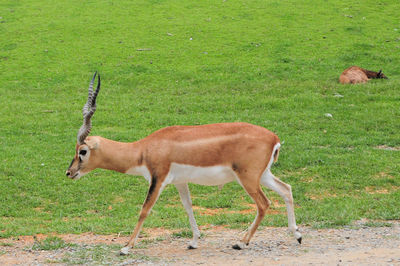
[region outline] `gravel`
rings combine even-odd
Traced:
[[[247,248],[240,250],[235,250],[231,248],[245,233],[241,231],[211,226],[209,230],[203,231],[204,235],[199,241],[199,248],[194,250],[186,249],[189,239],[172,237],[171,231],[165,230],[165,234],[160,239],[160,229],[157,229],[157,238],[162,240],[156,240],[145,245],[140,248],[131,249],[132,256],[126,256],[122,258],[115,252],[107,257],[107,263],[111,261],[117,265],[227,265],[322,265],[400,265],[400,221],[385,221],[385,227],[368,227],[361,221],[352,226],[338,229],[315,229],[308,227],[301,227],[303,238],[303,244],[299,244],[286,228],[263,228],[258,230]],[[32,242],[20,240],[6,239],[0,239],[0,243],[10,243],[0,245],[0,265],[40,265],[53,264],[62,265],[65,261],[65,254],[70,254],[75,252],[73,248],[50,251],[36,251],[31,249]],[[80,246],[93,245],[100,243],[121,245],[127,241],[128,237],[92,235],[76,235],[60,236],[66,241]],[[152,229],[147,229],[146,234],[151,236]]]

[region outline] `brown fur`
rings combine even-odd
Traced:
[[[87,138],[84,144],[77,149],[73,166],[77,167],[79,160],[78,154],[82,147],[90,143],[97,148],[90,150],[91,154],[89,161],[83,168],[85,173],[99,167],[124,173],[130,168],[144,164],[148,167],[150,172],[158,170],[164,172],[165,165],[176,163],[197,166],[231,165],[234,163],[238,169],[251,162],[261,161],[265,168],[273,148],[280,138],[265,128],[245,123],[222,123],[199,126],[174,126],[161,129],[141,140],[131,143],[123,143],[110,140],[97,136]]]
[[[172,163],[204,167],[222,165],[230,167],[238,176],[243,187],[257,204],[258,214],[254,223],[242,241],[247,245],[265,214],[265,210],[269,207],[269,202],[260,187],[260,179],[272,156],[273,148],[279,141],[278,136],[262,127],[246,123],[221,123],[198,126],[172,126],[161,129],[141,140],[130,143],[123,143],[110,140],[97,136],[86,138],[85,143],[77,147],[75,156],[67,174],[72,177],[77,172],[87,173],[96,168],[103,168],[124,173],[133,167],[146,166],[152,176],[148,194],[142,208],[139,219],[128,245],[133,245],[141,229],[143,223],[161,192],[162,184],[167,176]],[[87,161],[80,161],[79,152],[84,149],[89,153]],[[273,156],[274,161],[277,161],[279,149]],[[289,191],[290,187],[285,189]]]
[[[181,199],[189,218],[193,234],[192,248],[196,248],[200,233],[193,214],[187,180],[183,174],[187,175],[186,170],[179,169],[172,173],[171,180],[166,180],[172,165],[192,169],[199,174],[204,175],[203,184],[208,185],[216,185],[231,181],[236,178],[257,205],[258,212],[256,218],[243,239],[241,244],[248,244],[264,216],[269,203],[261,188],[260,183],[272,189],[283,197],[287,206],[289,227],[301,244],[301,235],[298,231],[295,221],[291,187],[277,179],[269,170],[271,160],[277,161],[279,152],[279,139],[275,134],[264,128],[246,123],[225,123],[196,126],[174,126],[161,129],[141,140],[130,143],[115,142],[98,136],[88,137],[91,127],[91,118],[96,109],[96,98],[100,88],[100,74],[98,78],[98,85],[95,93],[92,89],[97,72],[93,76],[88,92],[88,99],[83,109],[84,122],[78,133],[75,156],[66,173],[69,178],[76,179],[97,168],[102,168],[125,173],[143,175],[150,183],[148,193],[139,216],[139,220],[127,245],[121,250],[121,254],[127,254],[128,247],[134,244],[139,234],[144,221],[166,185],[170,183],[174,183],[180,195]],[[214,175],[223,180],[211,180],[206,172],[215,170]],[[173,181],[173,175],[180,172],[180,179]],[[201,167],[210,167],[219,166],[214,168],[201,169]],[[233,248],[241,248],[239,244]]]
[[[371,79],[383,79],[381,78],[387,79],[387,78],[381,71],[377,72],[372,71],[361,68],[357,66],[351,66],[343,71],[343,73],[341,74],[339,79],[340,83],[344,84],[348,84],[365,83]]]

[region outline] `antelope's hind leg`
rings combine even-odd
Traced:
[[[179,184],[175,185],[178,191],[183,205],[187,213],[192,231],[193,235],[193,238],[188,247],[188,249],[196,249],[198,246],[198,239],[200,236],[200,232],[197,225],[194,215],[192,207],[192,203],[188,186],[188,184]]]
[[[267,187],[276,192],[284,199],[287,209],[288,221],[288,225],[289,229],[294,235],[298,242],[301,244],[302,236],[297,227],[295,217],[293,199],[291,187],[290,185],[283,182],[277,178],[271,173],[270,169],[266,169],[262,176],[261,180],[261,184]]]
[[[259,183],[254,184],[254,181],[246,181],[251,179],[242,178],[241,181],[242,186],[254,201],[257,206],[257,214],[252,224],[243,238],[239,243],[232,246],[232,248],[240,250],[246,247],[249,243],[251,239],[258,227],[265,215],[266,211],[270,204],[270,202],[265,195],[262,190]]]

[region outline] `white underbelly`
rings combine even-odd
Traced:
[[[234,171],[230,167],[226,166],[218,166],[202,167],[187,165],[172,163],[166,181],[171,184],[192,183],[196,184],[213,186],[218,185],[222,185],[236,180],[236,175]]]
[[[150,184],[151,176],[151,175],[147,167],[143,165],[142,166],[134,167],[129,169],[124,173],[132,175],[138,175],[143,176]]]

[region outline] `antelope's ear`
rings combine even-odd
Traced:
[[[95,137],[87,137],[85,140],[85,144],[92,150],[94,150],[98,149],[100,142],[99,144],[99,139]]]
[[[379,77],[382,73],[382,69],[380,69],[378,73],[378,75]]]

